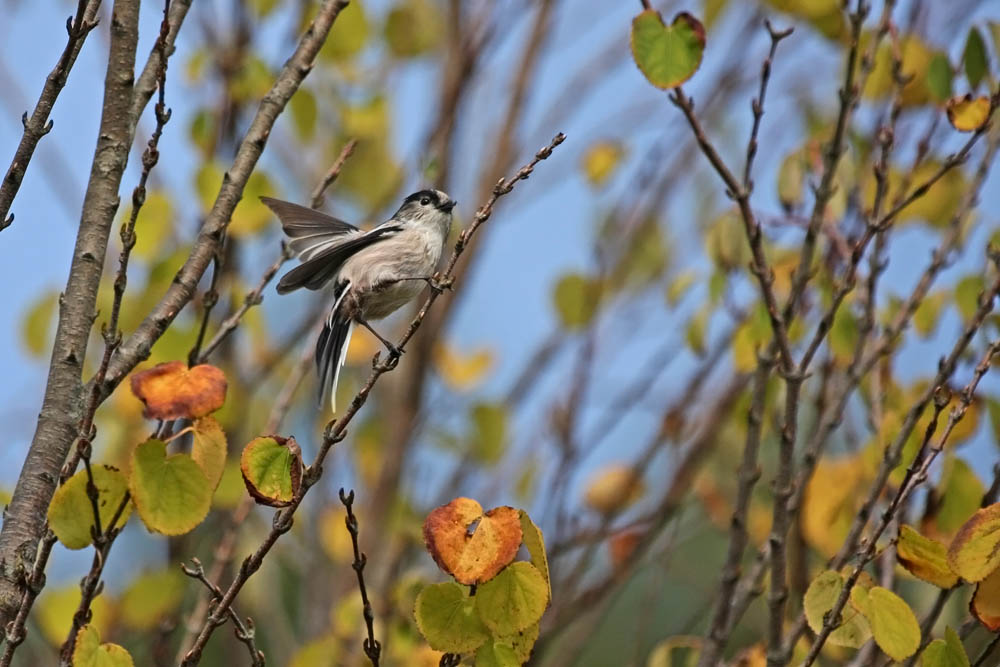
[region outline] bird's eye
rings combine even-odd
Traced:
[[[430,202],[430,199],[427,197],[422,197],[420,201],[421,205],[427,206]]]

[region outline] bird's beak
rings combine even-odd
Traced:
[[[450,199],[439,206],[439,209],[446,213],[450,213],[457,203],[454,199]]]

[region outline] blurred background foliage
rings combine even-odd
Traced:
[[[304,201],[349,140],[358,141],[326,201],[326,210],[352,221],[382,221],[408,191],[439,185],[460,201],[456,227],[465,224],[496,182],[562,129],[570,141],[500,208],[462,265],[457,291],[429,323],[327,462],[324,480],[299,512],[293,529],[237,599],[238,613],[254,618],[269,665],[362,665],[362,620],[337,488],[354,487],[377,622],[389,665],[437,665],[438,655],[423,644],[411,616],[420,586],[442,579],[422,547],[421,523],[428,510],[458,495],[528,508],[546,535],[553,571],[553,595],[533,665],[672,665],[685,650],[684,636],[704,633],[723,561],[749,402],[748,377],[772,332],[747,267],[750,256],[738,217],[666,96],[646,85],[628,52],[628,27],[640,4],[557,0],[354,0],[339,17],[314,69],[281,118],[230,226],[225,248],[195,301],[156,344],[149,364],[188,357],[207,308],[210,337],[280,255],[280,228],[258,196]],[[204,525],[168,542],[133,521],[110,556],[107,586],[92,610],[101,638],[125,645],[140,664],[168,664],[185,641],[186,620],[205,592],[177,568],[186,558],[241,560],[269,530],[273,509],[247,507],[236,452],[267,429],[296,436],[309,461],[329,414],[316,408],[310,360],[315,324],[329,304],[324,294],[280,298],[270,289],[211,358],[229,377],[229,398],[217,416],[229,437],[231,458]],[[877,323],[889,323],[940,244],[953,245],[946,266],[890,357],[862,381],[807,488],[800,520],[792,532],[792,608],[797,610],[807,582],[840,547],[890,436],[975,307],[984,280],[984,244],[996,235],[1000,180],[988,176],[977,213],[956,229],[952,219],[970,190],[971,166],[952,171],[905,211],[884,248],[887,269],[878,290]],[[786,298],[835,111],[850,30],[839,0],[654,2],[666,17],[686,8],[708,28],[704,64],[688,88],[703,120],[730,163],[739,164],[751,120],[750,103],[769,44],[762,19],[797,28],[775,61],[754,181],[754,207],[763,222],[779,300]],[[315,7],[305,0],[196,0],[168,70],[167,104],[174,109],[139,225],[120,326],[128,334],[160,298],[183,260],[249,119]],[[5,382],[0,410],[6,436],[3,481],[11,489],[33,428],[93,136],[109,16],[107,7],[54,113],[55,125],[15,204],[18,222],[0,237]],[[909,0],[894,9],[905,76],[888,199],[929,175],[964,141],[942,116],[949,97],[993,90],[999,73],[1000,11],[991,2]],[[888,114],[893,85],[891,44],[878,49],[837,174],[806,320],[812,323],[832,296],[834,272],[874,195],[875,130]],[[975,510],[994,477],[1000,416],[997,382],[988,378],[929,486],[906,514],[925,533],[946,541]],[[72,2],[1,0],[9,37],[0,48],[0,81],[4,81],[0,146],[13,147],[22,111],[57,52],[42,35],[57,35]],[[17,664],[49,664],[69,626],[87,556],[58,549]],[[859,291],[841,309],[806,388],[800,433],[814,432],[828,378],[841,378],[855,351],[863,308]],[[96,461],[120,466],[151,429],[133,395],[120,388],[97,414]],[[749,511],[753,547],[764,544],[770,524],[781,384],[776,377],[769,388],[759,483]],[[377,342],[360,330],[352,342],[338,404],[347,404],[365,378]],[[730,647],[756,666],[765,615],[750,608]],[[203,664],[228,664],[243,651],[227,629],[211,639]],[[935,589],[912,579],[901,590],[918,610],[930,606]],[[143,6],[140,54],[156,32],[158,6]],[[968,602],[960,594],[949,600],[940,623],[961,624]],[[98,302],[101,314],[111,309],[113,270],[107,271]],[[912,458],[927,422],[920,423],[905,451]],[[789,333],[797,343],[813,329],[800,321]],[[134,152],[124,187],[135,182],[139,154]],[[148,118],[139,125],[137,152],[152,128]],[[95,326],[90,372],[102,348]],[[407,323],[405,314],[382,326],[386,333]],[[836,665],[846,653],[829,646],[826,657]]]

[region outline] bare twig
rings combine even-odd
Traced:
[[[360,551],[359,542],[359,528],[357,518],[353,511],[353,505],[355,494],[353,488],[347,495],[341,487],[339,497],[346,510],[345,524],[348,531],[351,536],[354,558],[352,566],[356,573],[363,606],[363,613],[368,635],[363,642],[363,650],[374,667],[378,667],[381,653],[381,644],[374,638],[374,613],[368,596],[363,574],[367,559],[367,555]]]
[[[42,92],[30,117],[26,111],[22,117],[23,135],[4,178],[0,183],[0,232],[14,221],[14,215],[8,213],[14,198],[23,180],[27,168],[39,140],[51,130],[53,125],[49,115],[66,81],[87,36],[98,23],[97,14],[102,0],[78,0],[75,17],[68,18],[66,22],[68,37],[67,43],[56,65],[47,77]]]
[[[252,619],[247,617],[245,624],[230,604],[228,611],[228,618],[233,622],[235,635],[237,639],[246,645],[253,667],[263,667],[265,663],[265,657],[262,651],[256,647],[255,638],[255,629]],[[191,558],[191,566],[182,563],[181,567],[184,574],[199,581],[205,586],[216,601],[221,599],[222,593],[218,586],[211,581],[205,574],[204,569],[198,558]]]
[[[322,206],[325,191],[336,181],[345,162],[353,152],[357,143],[356,139],[349,139],[336,159],[321,181],[316,186],[310,194],[311,207],[317,209]]]
[[[303,474],[301,487],[289,506],[275,513],[272,529],[259,547],[244,560],[234,579],[213,612],[206,620],[191,650],[185,655],[182,665],[196,665],[215,627],[224,620],[226,612],[246,582],[260,567],[265,557],[281,536],[290,530],[294,514],[307,492],[320,478],[324,461],[331,448],[346,436],[347,427],[364,404],[379,378],[396,368],[405,347],[420,327],[431,307],[441,294],[441,288],[432,290],[400,340],[384,361],[373,360],[373,371],[341,417],[327,424],[322,442],[313,462]],[[512,191],[517,181],[529,178],[537,163],[549,157],[553,149],[564,141],[565,136],[560,133],[527,164],[508,180],[501,178],[495,186],[492,195],[477,212],[469,226],[459,236],[455,248],[438,285],[451,284],[456,265],[475,233],[489,218],[498,199]]]

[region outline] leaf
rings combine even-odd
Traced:
[[[946,630],[944,639],[936,639],[929,644],[922,655],[921,663],[922,667],[970,667],[970,662],[965,650],[957,633],[949,626]]]
[[[53,325],[56,317],[59,297],[57,292],[52,291],[44,293],[33,302],[24,315],[22,321],[22,341],[29,354],[34,357],[41,358],[49,348],[52,338]]]
[[[202,164],[195,173],[195,188],[203,211],[207,211],[211,209],[221,186],[225,172],[223,168],[218,162],[213,160]]]
[[[241,456],[241,470],[247,490],[258,503],[274,507],[283,507],[289,505],[301,486],[302,469],[301,450],[294,438],[290,437],[269,436],[256,438],[246,445]]]
[[[901,661],[915,653],[919,647],[921,636],[919,624],[912,610],[904,600],[890,590],[876,586],[868,590],[857,585],[851,592],[851,604],[865,616],[870,624],[873,637],[882,651],[895,660]]]
[[[481,383],[487,376],[493,367],[495,362],[494,355],[491,349],[487,347],[481,347],[469,353],[460,352],[452,345],[444,343],[438,343],[434,348],[434,359],[436,371],[444,382],[452,390],[458,392],[469,391]],[[372,358],[370,353],[366,359]]]
[[[903,525],[900,529],[899,539],[897,545],[897,557],[901,564],[912,574],[921,579],[944,589],[953,588],[958,582],[958,577],[951,571],[947,561],[947,549],[945,545],[921,535],[918,531],[907,525]]]
[[[953,69],[946,53],[937,52],[933,57],[928,67],[927,74],[927,87],[933,99],[938,102],[942,103],[948,100],[952,94],[952,89]]]
[[[147,192],[144,203],[139,212],[135,227],[136,242],[131,255],[152,261],[161,255],[176,218],[170,198],[163,190],[151,190]],[[130,218],[132,207],[131,202],[123,211],[122,222]]]
[[[970,320],[974,315],[978,308],[979,295],[984,291],[985,287],[983,276],[980,274],[971,274],[964,277],[958,281],[955,287],[955,291],[954,302],[964,320]]]
[[[547,582],[541,573],[530,563],[522,561],[515,561],[505,568],[496,576],[479,587],[475,596],[475,605],[481,619],[494,635],[510,635],[528,628],[540,620],[549,601]]]
[[[803,202],[803,192],[806,184],[807,160],[802,149],[789,153],[783,160],[779,168],[777,187],[779,200],[784,208],[792,209]]]
[[[970,603],[970,611],[984,626],[992,632],[1000,632],[1000,567],[977,584],[974,595]]]
[[[288,664],[288,667],[338,667],[339,654],[342,643],[336,636],[325,636],[302,645],[296,650]]]
[[[489,403],[481,402],[475,404],[471,409],[472,432],[471,436],[472,442],[469,451],[475,460],[485,464],[496,464],[502,458],[507,442],[507,428],[508,418],[506,406],[501,403]]]
[[[669,285],[666,293],[667,303],[671,306],[677,306],[680,301],[689,290],[692,287],[698,282],[698,274],[693,270],[687,270],[678,275]]]
[[[996,503],[979,510],[962,526],[948,550],[948,561],[953,571],[967,581],[972,582],[982,581],[1000,566],[1000,503]]]
[[[129,488],[138,513],[148,530],[166,535],[178,535],[187,533],[203,521],[210,507],[213,489],[201,468],[188,454],[178,453],[166,456],[166,443],[160,440],[152,439],[138,445],[132,452]]]
[[[64,642],[72,626],[72,618],[81,601],[81,593],[79,583],[73,582],[61,588],[44,587],[36,603],[38,624],[46,640],[57,647]],[[90,624],[101,633],[110,631],[113,618],[113,610],[107,596],[99,595],[93,599],[90,607],[91,613]]]
[[[474,667],[519,667],[523,663],[518,660],[517,656],[512,645],[495,640],[491,640],[479,648],[475,654],[475,658]]]
[[[983,126],[989,118],[991,105],[989,98],[982,96],[973,98],[970,93],[962,97],[956,97],[949,100],[946,108],[949,121],[956,130],[963,132],[972,132]]]
[[[588,507],[606,515],[611,515],[623,510],[641,497],[645,491],[641,473],[633,467],[623,464],[613,464],[603,468],[593,475],[587,485],[584,495],[584,502]]]
[[[646,667],[693,667],[697,664],[703,641],[702,637],[682,635],[668,638],[657,643],[649,655]]]
[[[367,41],[369,33],[369,23],[362,6],[364,3],[359,0],[355,0],[349,4],[341,11],[319,53],[319,59],[335,62],[340,62],[348,59],[360,52]]]
[[[469,498],[460,497],[434,510],[426,517],[423,528],[424,539],[428,550],[440,568],[463,584],[478,584],[489,580],[514,559],[521,543],[522,535],[518,510],[505,506],[495,508],[485,513],[479,503]]]
[[[551,584],[549,568],[543,535],[541,531],[524,510],[519,511],[523,542],[530,557],[530,561],[546,580],[548,597],[551,601]]]
[[[689,13],[683,12],[676,15],[670,27],[665,26],[658,12],[650,9],[642,12],[632,20],[631,45],[633,57],[640,70],[653,85],[662,89],[674,88],[690,78],[699,67],[705,46],[705,31],[701,23]]]
[[[511,646],[515,656],[518,661],[516,664],[520,665],[528,662],[530,658],[535,644],[538,638],[540,630],[540,624],[536,623],[524,630],[514,634],[495,637],[494,640]]]
[[[473,651],[490,639],[489,631],[477,614],[475,606],[475,599],[468,596],[465,588],[453,582],[428,585],[418,594],[415,605],[415,617],[419,630],[432,648],[453,653],[463,653]]]
[[[98,630],[89,624],[84,626],[78,631],[72,658],[73,667],[133,667],[134,663],[129,653],[120,645],[108,643],[101,644]]]
[[[569,330],[580,330],[584,328],[591,322],[598,311],[601,293],[600,286],[597,280],[577,273],[571,273],[563,276],[557,281],[553,293],[553,301],[562,326]]]
[[[146,418],[166,420],[177,419],[192,419],[209,414],[220,408],[224,404],[227,388],[227,383],[224,373],[214,366],[202,364],[189,369],[183,361],[172,361],[159,364],[149,369],[133,374],[131,378],[131,389],[133,394],[142,401],[145,407],[143,413]]]
[[[318,114],[318,106],[315,95],[306,88],[300,87],[289,102],[289,109],[294,130],[301,141],[309,141],[314,137]]]
[[[185,592],[185,579],[179,570],[172,568],[141,574],[133,580],[120,598],[118,610],[118,616],[126,626],[138,630],[146,631],[154,629],[165,618],[171,616],[180,606]]]
[[[418,57],[438,49],[441,44],[441,28],[445,23],[436,4],[427,0],[404,0],[395,5],[390,11],[386,19],[384,31],[385,40],[392,54],[397,57],[407,58]]]
[[[85,469],[80,469],[55,491],[48,509],[47,516],[50,528],[62,544],[69,549],[82,549],[92,544],[93,509],[87,490],[88,477]],[[124,474],[112,466],[91,464],[91,470],[98,493],[97,502],[102,531],[107,531],[108,525],[128,491],[128,484]],[[132,512],[132,503],[128,502],[115,526],[124,526]]]
[[[613,174],[625,155],[624,149],[620,142],[609,140],[598,140],[587,149],[582,158],[581,165],[584,175],[589,184],[596,187],[604,185]]]
[[[826,615],[834,606],[843,588],[844,577],[836,571],[828,570],[817,576],[810,584],[803,598],[803,607],[809,627],[815,632],[820,632],[824,624]],[[860,648],[871,636],[871,629],[867,619],[849,605],[845,605],[841,613],[840,622],[829,636],[828,641],[833,645]]]
[[[988,69],[988,65],[985,44],[979,29],[973,26],[969,31],[963,54],[963,60],[966,76],[971,88],[975,89],[983,79]]]
[[[194,460],[202,469],[213,491],[217,488],[222,477],[226,462],[227,452],[227,442],[226,435],[217,421],[211,415],[196,420],[193,424],[193,441],[191,455]]]
[[[267,206],[261,201],[261,197],[278,195],[277,190],[269,176],[258,168],[252,173],[248,179],[241,198],[233,214],[227,230],[230,235],[236,238],[246,238],[259,233],[267,228],[271,222],[273,214]]]

